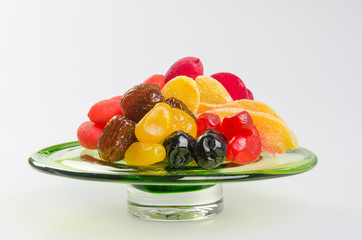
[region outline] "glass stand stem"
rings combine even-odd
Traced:
[[[214,216],[223,209],[223,203],[222,184],[217,185],[197,186],[150,186],[128,185],[127,194],[128,192],[128,211],[133,215],[142,219],[161,221],[180,221],[201,220],[209,218]]]

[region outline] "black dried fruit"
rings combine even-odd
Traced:
[[[195,160],[198,165],[203,168],[210,169],[214,168],[220,165],[226,159],[227,145],[227,140],[225,136],[219,132],[213,129],[204,131],[197,139],[194,150],[195,152]]]
[[[191,163],[194,159],[194,148],[196,141],[192,136],[185,132],[180,130],[174,132],[166,138],[163,144],[166,150],[166,155],[165,162],[168,168],[175,169],[179,169],[187,164]]]

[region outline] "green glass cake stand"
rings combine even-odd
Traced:
[[[200,220],[212,217],[223,209],[223,203],[222,184],[227,183],[250,181],[283,177],[305,172],[313,168],[317,162],[317,156],[312,152],[304,148],[290,150],[276,157],[263,153],[258,161],[247,165],[237,165],[230,162],[226,162],[217,168],[210,170],[203,169],[195,165],[190,165],[181,170],[169,170],[161,163],[145,167],[141,167],[126,165],[124,161],[108,163],[99,158],[97,151],[85,149],[76,142],[69,142],[41,149],[29,158],[30,165],[42,172],[53,174],[60,176],[87,180],[113,182],[128,184],[128,209],[131,214],[143,219],[165,221],[179,221]]]

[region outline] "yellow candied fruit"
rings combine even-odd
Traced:
[[[162,89],[161,92],[165,99],[172,97],[176,98],[181,101],[195,114],[197,113],[197,110],[199,106],[200,100],[200,93],[198,87],[196,83],[193,79],[186,76],[178,76],[169,81]]]
[[[173,130],[172,132],[176,131],[181,130],[189,134],[193,137],[196,138],[197,130],[197,126],[195,121],[194,118],[184,111],[177,108],[172,108],[173,116]]]
[[[135,134],[137,138],[140,142],[151,143],[162,143],[165,138],[169,135],[173,128],[173,113],[171,108],[168,104],[164,103],[159,103],[147,113],[135,127]]]
[[[195,80],[195,81],[198,86],[200,94],[200,102],[202,103],[215,104],[223,104],[234,101],[230,95],[223,85],[215,79],[211,77],[205,76],[198,76]]]
[[[137,166],[146,166],[151,165],[158,162],[163,161],[166,156],[166,151],[163,145],[154,143],[135,142],[129,147],[125,153],[125,155],[124,159],[128,165]]]

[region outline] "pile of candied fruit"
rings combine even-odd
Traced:
[[[187,165],[195,162],[200,168],[210,169],[215,168],[225,161],[229,161],[239,164],[248,164],[259,160],[262,151],[275,156],[298,146],[297,138],[287,126],[285,122],[274,110],[264,103],[255,101],[252,92],[248,89],[240,78],[233,74],[225,72],[217,73],[210,76],[205,76],[203,66],[199,58],[187,57],[174,62],[165,75],[159,74],[152,75],[141,84],[137,85],[130,89],[121,96],[117,96],[95,103],[88,112],[89,121],[83,123],[78,127],[77,135],[80,145],[88,149],[97,149],[101,159],[108,162],[113,162],[124,160],[128,165],[137,166],[146,166],[162,162],[170,169],[180,169]]]

